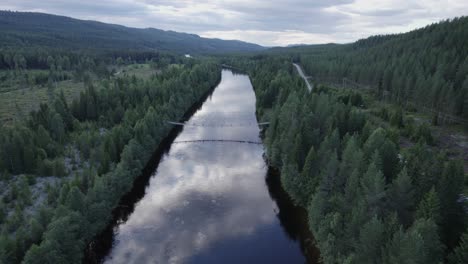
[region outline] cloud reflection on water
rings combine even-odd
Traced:
[[[126,222],[116,228],[115,244],[105,263],[185,263],[193,256],[207,251],[221,241],[252,235],[259,229],[266,226],[279,225],[274,210],[276,206],[269,196],[265,184],[266,166],[262,157],[264,148],[259,145],[219,142],[202,143],[173,144],[169,152],[161,161],[147,188],[144,198],[138,202],[133,213]],[[211,97],[188,122],[226,120],[236,121],[233,112],[246,114],[250,120],[255,121],[255,97],[248,77],[244,75],[235,75],[228,71],[223,71],[222,81]],[[197,127],[185,127],[181,134],[177,137],[175,141],[201,139],[223,139],[259,140],[259,131],[258,126],[229,128]]]

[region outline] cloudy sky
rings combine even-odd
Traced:
[[[226,39],[237,39],[269,46],[273,46],[303,43],[311,44],[332,42],[345,43],[376,34],[405,32],[440,20],[468,14],[468,0],[462,0],[82,0],[78,1],[60,0],[1,0],[0,9],[23,11],[33,11],[50,13],[142,28],[150,27],[198,34],[202,36]]]

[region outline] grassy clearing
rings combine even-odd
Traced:
[[[115,76],[122,75],[135,76],[136,78],[147,79],[154,75],[159,73],[159,71],[151,67],[150,64],[130,64],[132,65],[127,65],[119,67],[115,70],[116,72]]]
[[[34,76],[41,75],[48,75],[49,71],[47,70],[28,70],[19,72],[11,70],[0,70],[0,93],[16,90],[24,89],[28,87],[33,85],[30,84]]]
[[[0,126],[7,125],[16,120],[20,120],[26,118],[30,112],[37,109],[41,103],[49,103],[51,96],[48,86],[32,85],[25,83],[24,75],[20,76],[16,74],[16,79],[13,71],[0,71]],[[132,64],[120,67],[116,69],[116,75],[124,74],[123,75],[134,76],[137,78],[146,79],[158,73],[158,70],[153,69],[149,64]],[[58,95],[62,89],[66,97],[69,102],[78,97],[81,91],[85,89],[84,83],[70,80],[57,82],[52,94]],[[49,71],[41,70],[28,70],[27,75],[31,76],[35,74],[47,74]]]
[[[0,94],[0,120],[2,124],[7,124],[15,120],[23,119],[32,111],[38,108],[41,103],[48,103],[51,97],[48,87],[34,86],[32,87],[7,91]],[[67,81],[57,82],[56,88],[53,89],[52,94],[58,94],[62,89],[68,101],[70,101],[79,96],[80,92],[84,90],[84,84],[81,82],[74,82],[68,79]]]

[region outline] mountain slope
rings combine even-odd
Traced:
[[[92,21],[79,20],[68,17],[39,13],[0,11],[0,47],[28,47],[35,46],[74,49],[128,49],[169,51],[199,53],[212,53],[257,51],[265,49],[259,45],[233,40],[224,40],[203,38],[197,35],[149,28],[145,29],[131,28],[123,26]]]
[[[285,48],[281,51],[295,55],[295,60],[301,63],[308,75],[312,75],[315,82],[342,83],[343,77],[364,85],[368,85],[376,90],[380,98],[394,101],[405,105],[410,102],[422,107],[468,119],[468,17],[460,17],[430,25],[407,33],[372,37],[349,44],[322,46],[307,46],[292,48]]]

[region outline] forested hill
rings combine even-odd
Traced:
[[[31,47],[35,46],[53,48],[102,50],[117,49],[171,51],[183,53],[215,53],[257,51],[265,49],[259,45],[233,40],[224,40],[203,38],[197,35],[156,29],[152,28],[140,29],[92,21],[79,20],[68,17],[39,13],[0,11],[0,47]]]
[[[369,86],[377,90],[381,98],[390,99],[394,102],[405,104],[409,102],[432,109],[468,119],[468,17],[461,17],[430,25],[408,33],[382,36],[375,36],[345,45],[322,45],[308,46],[280,49],[276,52],[291,53],[295,55],[295,59],[301,63],[308,75],[313,76],[316,82],[333,83],[341,83],[344,77],[363,85]]]

